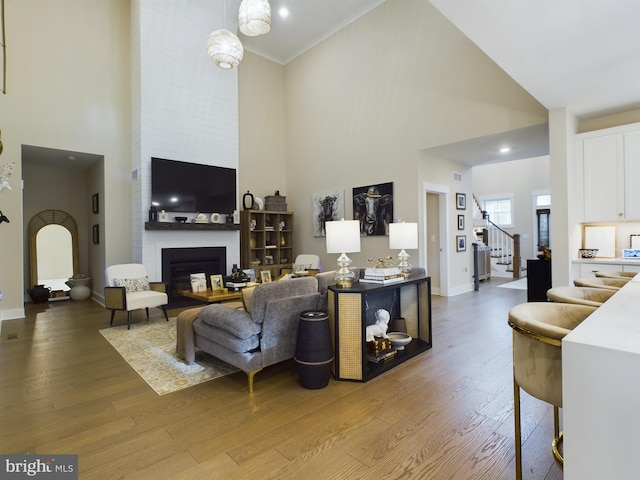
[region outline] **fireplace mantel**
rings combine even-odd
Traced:
[[[219,230],[227,231],[234,230],[240,230],[240,224],[230,224],[222,223],[218,224],[212,223],[201,223],[189,222],[185,223],[171,222],[145,222],[145,230]]]

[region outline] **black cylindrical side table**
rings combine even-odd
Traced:
[[[319,389],[327,386],[330,378],[334,356],[327,311],[318,310],[308,310],[301,313],[300,317],[295,354],[294,358],[296,362],[300,383],[304,388],[313,389]]]

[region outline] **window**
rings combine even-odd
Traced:
[[[483,199],[483,210],[487,212],[489,216],[489,220],[501,227],[513,227],[513,218],[512,214],[513,206],[513,196],[500,196],[502,197],[490,198]]]

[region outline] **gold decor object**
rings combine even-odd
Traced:
[[[239,7],[239,13],[238,17],[239,23],[239,29],[242,34],[249,36],[256,36],[269,33],[271,24],[271,7],[268,0],[242,0]]]
[[[383,257],[376,259],[378,260],[368,259],[367,262],[371,264],[372,264],[372,268],[376,269],[385,268],[390,268],[395,266],[393,262],[393,260],[391,256],[386,256],[388,257]]]

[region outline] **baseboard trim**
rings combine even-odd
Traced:
[[[26,317],[24,307],[22,308],[12,309],[0,310],[0,323],[5,320],[20,319]]]

